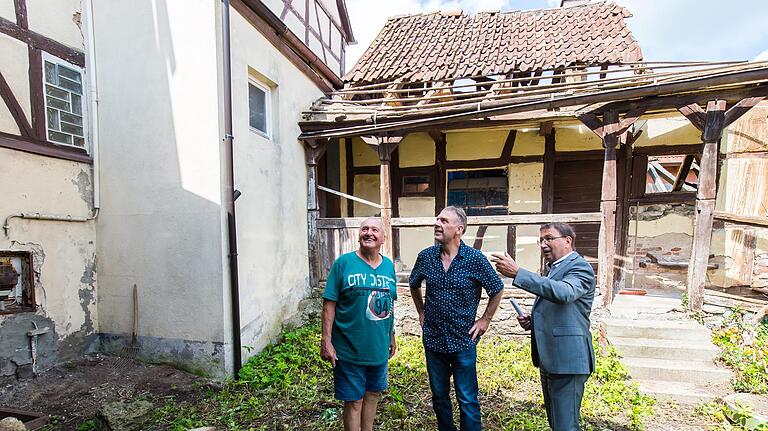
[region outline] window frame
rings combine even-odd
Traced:
[[[250,116],[251,110],[250,97],[248,97],[248,112],[249,116],[248,125],[250,131],[268,140],[272,141],[273,136],[272,113],[272,88],[268,85],[249,75],[248,85],[251,85],[265,92],[265,125],[267,130],[263,131],[250,125]],[[250,90],[248,92],[250,95]]]
[[[427,168],[401,168],[399,174],[400,182],[399,187],[400,197],[431,197],[435,195],[435,183],[436,185],[434,168],[429,167]],[[406,192],[405,187],[405,181],[406,177],[428,177],[428,189],[422,192]]]
[[[87,75],[85,69],[44,51],[42,52],[41,71],[42,100],[45,129],[45,135],[41,137],[43,141],[52,145],[84,151],[87,154],[91,154],[89,115],[89,110],[87,84]],[[45,86],[50,85],[45,78],[45,61],[66,67],[80,73],[81,77],[82,94],[80,94],[81,100],[81,116],[83,120],[83,136],[84,144],[82,147],[74,144],[68,144],[50,140],[48,136],[49,130],[48,123],[49,122],[47,96]]]

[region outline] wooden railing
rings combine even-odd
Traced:
[[[319,218],[316,225],[318,230],[317,239],[318,261],[313,263],[317,270],[321,280],[325,280],[335,259],[344,253],[355,250],[358,246],[358,230],[364,218]],[[515,233],[517,226],[541,225],[552,222],[560,222],[572,224],[595,223],[601,223],[601,212],[589,213],[541,214],[517,214],[497,216],[474,216],[468,217],[468,228],[476,227],[484,232],[490,226],[508,226],[506,242],[507,250],[511,249],[513,255],[517,245],[517,239]],[[396,242],[395,248],[397,258],[402,247],[400,243],[403,231],[407,229],[428,228],[434,227],[435,217],[405,217],[392,219],[392,226],[395,233],[392,240]],[[432,244],[427,240],[424,244],[419,244],[420,249]],[[475,240],[475,244],[468,243],[468,245],[482,245],[482,241]]]

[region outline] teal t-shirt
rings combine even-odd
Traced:
[[[329,274],[323,298],[336,302],[336,310],[332,333],[332,341],[338,359],[361,365],[379,365],[388,362],[390,340],[394,322],[393,308],[397,295],[394,265],[389,258],[382,256],[382,261],[378,267],[374,269],[354,252],[349,252],[339,257],[334,263]]]

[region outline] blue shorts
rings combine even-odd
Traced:
[[[387,389],[388,369],[388,363],[372,366],[360,365],[347,362],[341,360],[337,360],[334,370],[334,378],[335,398],[344,401],[354,401],[361,400],[366,392],[381,392]]]

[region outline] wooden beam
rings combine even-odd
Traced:
[[[14,0],[14,5],[17,25],[25,29],[29,29],[27,7],[26,0]]]
[[[32,136],[41,141],[48,141],[47,132],[44,88],[43,87],[43,69],[42,54],[41,50],[30,46],[28,50],[29,65],[28,66],[29,76],[31,123],[33,130]]]
[[[729,109],[725,114],[724,122],[726,127],[731,124],[748,111],[762,101],[765,98],[761,96],[762,97],[753,97],[744,99],[740,101]]]
[[[685,157],[683,162],[679,168],[676,177],[675,181],[673,185],[672,191],[681,191],[687,177],[690,171],[691,166],[694,160],[694,155],[689,154],[685,156]]]
[[[689,308],[693,310],[701,310],[704,300],[704,290],[706,282],[708,261],[709,258],[716,193],[717,158],[719,142],[725,123],[725,101],[710,101],[707,105],[704,127],[702,133],[704,144],[700,165],[692,250],[688,268],[687,285],[689,301]]]
[[[507,252],[513,259],[517,259],[516,256],[516,226],[510,224],[507,228]]]
[[[354,166],[353,151],[352,138],[348,137],[344,138],[343,137],[345,148],[346,183],[346,190],[349,195],[354,195],[354,175],[355,177]],[[347,204],[347,217],[354,217],[354,202],[348,199]]]
[[[497,226],[520,225],[539,225],[551,222],[560,222],[574,224],[600,222],[602,215],[596,211],[591,213],[575,213],[541,214],[536,213],[489,216],[469,216],[467,222],[469,226],[478,226],[482,225]],[[318,229],[335,229],[359,227],[365,217],[356,218],[324,218],[318,219]],[[404,228],[425,227],[434,227],[435,217],[412,217],[404,218],[392,218],[392,226]]]
[[[477,250],[481,250],[485,234],[487,232],[488,226],[489,225],[481,225],[480,227],[479,225],[472,247]]]
[[[446,151],[447,142],[445,133],[433,131],[429,133],[435,144],[436,155],[435,172],[435,215],[439,214],[446,205],[446,196],[447,192],[446,187],[446,164],[447,160]]]
[[[615,240],[617,187],[616,178],[617,171],[616,166],[616,148],[619,142],[619,136],[606,130],[618,130],[619,116],[617,112],[613,111],[604,113],[603,122],[603,142],[605,154],[604,159],[601,192],[601,221],[599,237],[598,262],[598,283],[603,292],[603,300],[605,305],[609,305],[612,301],[613,294],[614,264],[616,247]]]
[[[0,147],[12,149],[54,158],[92,164],[93,160],[84,149],[73,147],[53,144],[28,137],[17,136],[6,133],[0,132]]]
[[[0,32],[25,43],[30,46],[44,51],[80,67],[85,67],[85,62],[84,53],[69,47],[57,41],[30,30],[4,18],[0,17]]]
[[[554,185],[556,146],[556,132],[553,127],[545,136],[545,144],[543,164],[541,202],[541,209],[542,213],[549,214],[553,213],[554,199]]]
[[[321,274],[319,248],[319,238],[318,234],[317,221],[319,217],[319,205],[317,191],[317,177],[318,173],[317,166],[318,159],[324,154],[327,144],[327,139],[320,139],[318,140],[305,140],[305,154],[307,166],[307,170],[308,188],[307,192],[308,230],[308,253],[310,285],[312,289],[319,285]]]
[[[20,105],[8,83],[0,71],[0,96],[3,100],[15,121],[19,129],[22,136],[33,137],[33,131],[24,111]]]
[[[370,147],[376,151],[379,157],[380,165],[380,193],[381,219],[384,226],[387,240],[384,243],[382,250],[383,254],[394,260],[393,250],[392,217],[392,192],[391,169],[391,154],[397,147],[402,140],[404,136],[378,135],[374,136],[360,136]]]
[[[696,103],[692,103],[678,108],[678,111],[688,119],[697,130],[703,131],[705,126],[706,118],[705,113],[700,106]]]
[[[732,223],[741,224],[758,227],[764,228],[768,228],[768,217],[763,217],[747,216],[729,213],[724,211],[714,211],[714,218],[720,220],[727,221]]]

